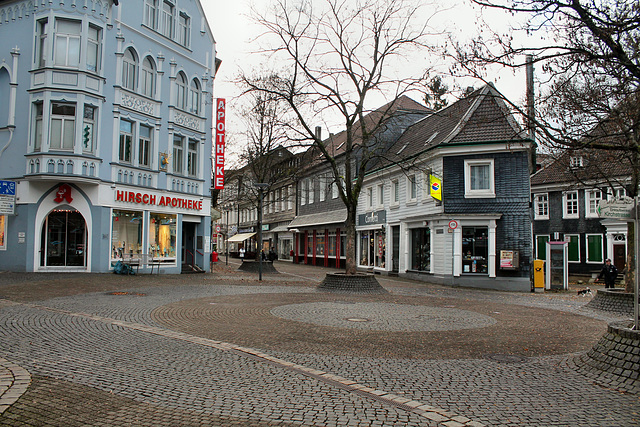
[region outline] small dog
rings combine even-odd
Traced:
[[[589,296],[593,296],[591,289],[588,286],[586,289],[577,291],[577,294],[584,297],[588,295]]]

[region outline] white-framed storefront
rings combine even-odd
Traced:
[[[482,276],[490,278],[496,278],[496,223],[501,215],[462,215],[447,217],[439,215],[400,221],[400,249],[399,272],[406,274],[430,274],[439,278],[468,276],[472,277]],[[455,228],[449,226],[454,224]]]

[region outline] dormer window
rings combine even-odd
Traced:
[[[570,167],[573,168],[581,168],[585,165],[584,164],[582,156],[574,156],[570,157]]]

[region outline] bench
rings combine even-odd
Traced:
[[[161,263],[159,258],[154,258],[153,255],[147,254],[134,254],[130,253],[125,255],[124,253],[122,262],[127,265],[131,267],[136,267],[136,273],[138,273],[140,266],[150,266],[151,270],[150,274],[153,274],[153,270],[154,266],[157,266],[157,274],[159,274],[159,268]]]

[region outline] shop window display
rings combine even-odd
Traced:
[[[430,271],[430,229],[428,228],[411,229],[412,243],[412,256],[411,265],[413,270],[428,272]]]
[[[463,265],[463,273],[475,273],[488,274],[488,227],[462,227],[462,243]]]
[[[177,242],[176,235],[176,230],[177,216],[168,214],[157,214],[151,213],[149,227],[149,252],[154,258],[158,259],[162,262],[174,262],[176,259],[176,246]]]
[[[368,231],[362,231],[360,234],[360,265],[365,266],[373,266],[381,268],[385,267],[386,235],[384,230],[372,230]]]
[[[132,255],[142,253],[143,211],[134,211],[114,210],[112,216],[112,261],[122,260],[124,254]]]

